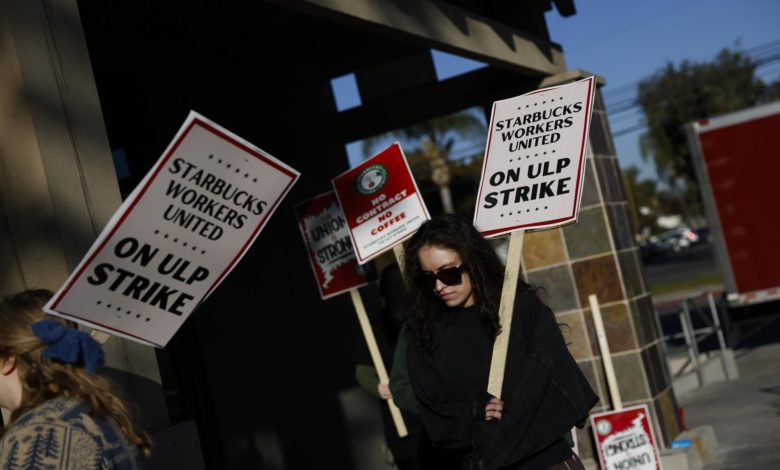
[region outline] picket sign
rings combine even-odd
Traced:
[[[487,389],[488,393],[500,399],[501,396],[509,342],[516,291],[522,257],[522,249],[524,237],[524,231],[516,231],[511,234],[509,244],[503,285],[499,310],[499,317],[501,329],[494,342]]]
[[[337,197],[346,217],[349,233],[358,263],[364,264],[392,248],[397,256],[402,247],[401,243],[412,236],[423,222],[430,218],[399,142],[395,142],[359,165],[333,178],[332,183]],[[389,378],[383,362],[360,295],[355,289],[350,292],[375,368],[382,384],[389,384]],[[390,398],[388,403],[395,424],[401,438],[408,434],[399,409]]]
[[[647,404],[643,404],[625,408],[620,410],[595,413],[590,416],[590,421],[594,436],[601,469],[663,470],[662,463],[658,449],[656,435],[650,418],[651,414]]]
[[[373,364],[381,383],[389,383],[389,379],[384,365],[359,292],[359,287],[366,285],[368,281],[360,270],[350,241],[344,214],[334,192],[330,191],[322,194],[297,205],[296,210],[300,229],[321,297],[325,300],[349,291],[368,347]],[[408,433],[399,409],[390,399],[388,403],[395,425],[400,437],[405,437]]]
[[[576,222],[580,204],[584,179],[585,159],[596,77],[589,77],[573,83],[541,89],[519,96],[494,102],[474,217],[474,225],[487,238],[511,234],[508,251],[499,312],[501,331],[495,339],[487,388],[488,394],[501,398],[517,284],[522,257],[523,233],[527,230],[551,229]]]
[[[356,260],[355,254],[350,241],[344,214],[333,191],[329,191],[296,205],[296,213],[300,230],[307,249],[308,257],[322,299],[322,301],[368,284],[369,282]]]
[[[590,420],[596,443],[601,467],[606,469],[617,468],[630,468],[638,470],[663,470],[658,451],[650,413],[647,405],[632,406],[624,409],[618,386],[604,327],[597,296],[591,293],[588,298],[590,305],[613,407],[613,411],[591,414]]]
[[[47,313],[80,323],[101,332],[92,334],[98,342],[104,342],[110,333],[142,344],[163,348],[197,307],[216,289],[247,252],[300,175],[297,171],[251,143],[192,110],[166,149],[150,170],[117,210],[69,277],[43,308]]]
[[[378,375],[380,383],[389,384],[389,377],[383,361],[360,294],[357,289],[351,289],[350,294],[364,336],[366,340],[373,363]],[[398,433],[399,437],[404,437],[409,434],[399,408],[395,404],[392,398],[387,400],[392,417]]]
[[[572,449],[574,454],[578,456],[580,455],[579,448],[579,443],[578,436],[576,431],[577,429],[575,425],[570,431],[571,437],[572,435],[573,445]]]
[[[413,236],[419,227],[430,217],[400,145],[396,142],[355,167],[333,178],[332,184],[344,212],[358,263],[363,264],[387,251],[397,244]]]
[[[401,242],[393,247],[393,252],[400,270],[403,277],[405,270],[405,264],[404,247]]]
[[[592,294],[588,297],[598,341],[603,364],[605,371],[611,398],[614,410],[618,411],[623,409],[622,401],[619,390],[604,327],[603,321],[597,296]]]

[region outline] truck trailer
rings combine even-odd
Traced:
[[[780,101],[686,124],[686,131],[710,226],[716,253],[723,272],[727,299],[731,306],[740,307],[780,299]]]

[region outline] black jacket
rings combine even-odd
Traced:
[[[485,421],[484,408],[490,397],[486,392],[493,342],[479,318],[476,307],[464,308],[434,319],[432,327],[433,354],[422,353],[415,341],[410,341],[408,356],[409,375],[417,397],[422,420],[431,438],[437,446],[460,454],[473,468],[498,469],[503,468],[544,469],[569,457],[571,452],[561,439],[575,424],[581,427],[587,418],[589,410],[598,400],[567,348],[554,315],[531,291],[520,291],[516,296],[502,396],[505,405],[502,420]]]

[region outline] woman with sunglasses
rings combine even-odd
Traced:
[[[520,280],[516,297],[501,400],[486,393],[494,339],[501,329],[498,314],[505,267],[491,246],[469,222],[457,216],[448,215],[428,220],[406,245],[406,279],[415,282],[410,294],[414,303],[415,315],[411,325],[414,338],[407,351],[408,373],[422,420],[434,445],[458,455],[463,469],[582,469],[582,465],[564,438],[574,425],[583,426],[590,409],[598,400],[567,348],[554,315],[538,298],[530,286]]]

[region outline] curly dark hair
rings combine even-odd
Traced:
[[[426,246],[432,246],[450,249],[458,253],[466,268],[471,280],[479,317],[493,339],[500,333],[501,327],[498,314],[505,269],[503,264],[492,246],[466,218],[450,214],[434,218],[424,223],[405,246],[405,278],[410,285],[409,292],[414,310],[413,328],[420,350],[429,355],[433,350],[431,324],[432,319],[446,313],[449,309],[432,290],[423,290],[413,285],[422,272],[419,260],[419,250]],[[518,289],[532,290],[530,286],[522,281],[518,281]]]

